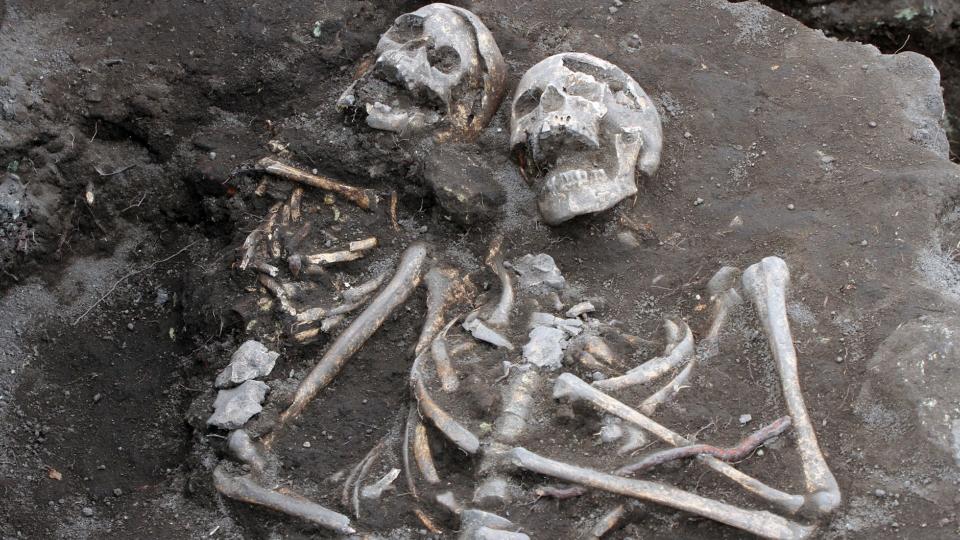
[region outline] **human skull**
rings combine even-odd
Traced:
[[[470,138],[480,132],[497,109],[504,93],[506,68],[501,54],[489,30],[473,13],[461,8],[441,3],[434,3],[398,17],[378,43],[375,63],[340,96],[337,107],[351,114],[364,115],[367,125],[375,129],[407,134],[433,130],[441,140],[452,137]]]
[[[579,215],[607,210],[637,192],[634,174],[637,166],[645,175],[652,175],[659,166],[662,138],[660,119],[654,104],[633,78],[613,64],[585,53],[562,53],[547,58],[528,70],[517,87],[511,110],[511,149],[520,159],[525,172],[538,179],[538,203],[541,215],[548,224],[555,225]]]

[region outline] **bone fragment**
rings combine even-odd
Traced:
[[[297,315],[297,310],[293,305],[289,296],[281,283],[265,274],[260,274],[258,277],[259,282],[273,294],[277,299],[283,311],[290,315]]]
[[[617,526],[624,515],[626,508],[624,504],[619,504],[613,508],[597,521],[591,529],[585,534],[584,538],[591,540],[598,540],[611,531]]]
[[[264,157],[257,164],[258,168],[270,174],[281,177],[337,194],[352,202],[364,210],[369,210],[376,201],[376,195],[371,191],[344,184],[322,176],[315,175],[301,169],[296,168],[269,157]]]
[[[466,509],[461,512],[461,533],[458,540],[529,540],[528,536],[521,533],[515,533],[509,529],[517,529],[514,524],[506,518],[479,509]]]
[[[251,266],[256,270],[267,275],[271,277],[277,277],[279,273],[279,269],[277,267],[261,261],[255,261]]]
[[[786,292],[790,277],[789,270],[785,262],[777,257],[768,257],[746,269],[742,277],[743,287],[755,306],[767,336],[778,370],[785,402],[793,424],[799,453],[812,509],[819,514],[827,514],[834,510],[841,502],[839,487],[820,450],[815,432],[807,411],[801,390],[797,366],[797,356],[786,310]]]
[[[368,453],[358,465],[357,471],[353,483],[351,499],[355,517],[359,519],[360,513],[359,490],[371,467],[379,457],[387,439],[383,438]],[[348,483],[345,484],[344,491],[341,499],[346,500],[347,494],[350,486],[348,477]]]
[[[231,432],[227,438],[227,447],[230,454],[240,462],[249,466],[256,477],[261,477],[266,469],[267,461],[263,454],[245,430],[238,429]]]
[[[421,412],[452,442],[465,452],[469,454],[475,454],[479,449],[480,443],[477,437],[453,418],[445,411],[436,404],[430,396],[423,381],[421,370],[421,364],[426,352],[415,358],[411,372],[411,384]]]
[[[699,496],[674,487],[654,482],[624,478],[552,460],[533,453],[520,446],[511,451],[512,463],[521,468],[585,486],[660,504],[702,516],[752,533],[765,538],[788,540],[807,538],[814,532],[814,528],[796,523],[766,511],[748,510]]]
[[[446,335],[450,328],[458,319],[454,318],[444,327],[443,331],[434,338],[431,345],[431,353],[437,373],[441,383],[441,387],[444,392],[449,393],[455,392],[459,386],[459,379],[448,352],[446,342]]]
[[[466,321],[462,324],[463,328],[471,333],[475,338],[500,348],[504,348],[513,352],[514,347],[510,341],[502,335],[489,327],[477,318],[474,319]]]
[[[415,354],[419,355],[431,345],[435,337],[444,325],[445,313],[452,305],[468,303],[476,293],[474,286],[469,278],[463,277],[457,269],[447,266],[438,266],[433,268],[425,275],[424,282],[427,288],[427,311],[425,321],[415,347]]]
[[[601,391],[572,374],[564,373],[559,376],[554,387],[553,398],[566,398],[583,399],[601,410],[634,424],[673,446],[687,446],[694,443]],[[797,512],[804,504],[804,497],[780,491],[738,470],[732,466],[711,456],[697,456],[701,461],[709,467],[740,485],[746,490],[792,514]]]
[[[415,416],[415,423],[413,431],[413,447],[415,460],[422,475],[427,482],[431,484],[436,484],[440,483],[440,478],[437,472],[430,447],[426,427],[419,418],[419,416]]]
[[[391,280],[371,302],[367,308],[338,336],[319,362],[298,387],[291,405],[280,415],[279,424],[283,425],[291,418],[299,414],[316,393],[332,381],[352,355],[356,353],[392,312],[406,300],[420,282],[423,268],[429,250],[427,244],[420,242],[415,242],[404,252],[396,272]]]
[[[393,468],[373,484],[363,487],[361,491],[361,497],[365,499],[379,499],[386,490],[394,489],[392,485],[401,472],[400,469]]]
[[[353,261],[361,258],[365,256],[365,252],[376,247],[378,242],[374,236],[366,239],[350,242],[348,250],[342,250],[330,252],[325,252],[309,255],[301,255],[303,261],[312,265],[322,266],[336,263]]]
[[[485,263],[499,278],[501,286],[501,293],[497,304],[486,320],[491,326],[503,328],[508,325],[515,298],[512,273],[505,268],[503,258],[503,235],[498,235],[491,243]]]
[[[263,507],[303,519],[316,525],[332,530],[341,534],[350,535],[356,532],[351,526],[349,518],[303,498],[282,493],[262,487],[252,480],[242,476],[238,477],[232,476],[225,471],[220,465],[214,471],[214,485],[218,492],[229,498]]]
[[[675,335],[678,329],[682,336],[674,347],[668,340],[669,352],[665,351],[663,356],[652,359],[629,371],[624,375],[595,382],[596,387],[603,390],[618,390],[634,385],[647,383],[661,376],[690,358],[694,351],[694,342],[692,333],[688,325],[682,321],[678,323],[666,319],[664,325],[667,330],[668,336]]]
[[[290,211],[290,220],[295,223],[300,221],[302,217],[301,207],[304,190],[302,186],[295,186],[291,193],[288,204]]]
[[[277,216],[284,204],[278,201],[270,208],[266,217],[246,238],[241,248],[243,254],[240,262],[238,266],[240,270],[245,270],[253,261],[256,255],[257,249],[262,241],[270,238]]]
[[[562,487],[550,485],[540,486],[534,489],[534,494],[541,498],[543,497],[554,498],[560,500],[564,500],[581,496],[587,493],[589,490],[583,486],[575,485]]]
[[[343,301],[348,304],[358,302],[365,299],[379,288],[387,276],[386,272],[381,274],[365,282],[346,289],[342,293]]]
[[[454,515],[460,515],[463,510],[463,506],[456,498],[454,494],[450,491],[446,491],[435,496],[436,501]]]
[[[483,526],[476,530],[471,538],[477,540],[530,540],[530,537],[526,534],[518,532],[506,531]]]
[[[618,469],[615,474],[623,476],[629,476],[675,460],[707,454],[726,462],[735,462],[744,459],[758,447],[768,440],[780,435],[789,428],[791,421],[790,416],[781,418],[751,434],[732,447],[728,448],[722,448],[705,444],[699,444],[677,447],[653,453],[636,463]]]
[[[590,301],[586,301],[577,304],[573,306],[565,313],[566,317],[570,318],[574,318],[578,317],[583,314],[595,311],[595,307]]]

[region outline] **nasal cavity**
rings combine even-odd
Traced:
[[[548,113],[558,111],[563,108],[565,101],[565,97],[555,86],[549,85],[544,91],[541,97],[541,106],[544,112]]]

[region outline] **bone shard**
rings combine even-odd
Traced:
[[[512,267],[519,275],[519,287],[525,290],[544,290],[548,289],[561,290],[565,287],[566,282],[554,260],[549,254],[527,254],[513,261]]]
[[[427,289],[427,314],[414,350],[416,355],[421,354],[433,341],[443,326],[447,311],[452,305],[466,303],[472,299],[476,291],[472,282],[453,267],[441,265],[431,268],[423,279]]]
[[[232,354],[230,364],[215,378],[215,387],[222,388],[238,385],[248,380],[264,377],[270,374],[280,353],[270,351],[261,343],[255,340],[247,340]]]
[[[400,474],[400,469],[393,468],[382,477],[374,483],[361,489],[361,497],[365,499],[380,499],[384,492],[390,489],[394,489],[392,484]]]
[[[506,338],[496,331],[489,327],[477,318],[463,322],[461,326],[477,339],[495,346],[499,348],[504,348],[511,351],[514,350],[513,344]]]
[[[260,381],[249,380],[234,388],[220,390],[214,403],[215,412],[208,418],[207,425],[227,430],[239,429],[251,418],[262,411],[262,403],[269,389],[268,385]]]
[[[574,318],[578,317],[583,314],[592,312],[596,309],[592,303],[588,301],[584,301],[586,302],[581,302],[573,306],[565,313],[566,317],[570,318]]]
[[[563,373],[556,379],[553,394],[554,399],[584,400],[600,410],[618,417],[647,431],[663,441],[674,446],[687,446],[693,444],[690,440],[665,427],[587,383],[573,374]],[[779,507],[789,513],[794,514],[804,506],[805,498],[801,496],[782,492],[740,471],[728,464],[709,455],[696,457],[707,466],[738,484],[751,493]]]
[[[744,530],[765,538],[788,540],[808,538],[814,531],[813,527],[801,525],[766,511],[748,510],[699,496],[674,487],[654,482],[628,479],[556,461],[541,456],[518,446],[511,451],[511,460],[517,467],[588,487],[655,503],[692,513]]]
[[[452,417],[435,402],[430,395],[423,380],[421,366],[426,353],[422,353],[413,363],[410,382],[415,396],[418,402],[421,413],[426,417],[452,442],[465,452],[469,454],[474,454],[480,449],[480,441],[476,436]]]
[[[263,507],[299,518],[324,528],[346,535],[351,535],[356,532],[351,526],[350,519],[346,516],[338,513],[298,496],[289,495],[265,488],[247,477],[241,476],[233,476],[226,472],[221,464],[213,471],[214,485],[218,492],[229,498]]]
[[[797,444],[808,492],[811,509],[820,514],[830,513],[840,504],[841,498],[838,485],[821,452],[813,426],[808,414],[801,390],[797,365],[798,361],[786,309],[786,293],[790,278],[790,273],[785,261],[777,257],[766,257],[759,263],[752,265],[745,270],[742,277],[743,288],[752,301],[765,331],[778,371],[785,403],[793,423]]]
[[[594,383],[597,388],[604,390],[617,390],[636,385],[647,383],[661,376],[690,359],[694,352],[694,343],[692,331],[684,321],[677,322],[666,320],[664,324],[668,335],[668,344],[663,356],[652,359],[632,369],[622,376],[607,379]],[[679,341],[675,341],[669,338],[680,335]]]
[[[405,251],[392,279],[377,295],[366,308],[335,340],[318,363],[301,383],[296,392],[292,404],[280,415],[280,424],[299,414],[307,404],[319,391],[333,380],[345,364],[363,345],[384,322],[397,307],[404,303],[420,282],[429,249],[427,244],[420,242],[414,242]]]
[[[543,326],[538,326],[529,331],[529,342],[523,346],[523,354],[524,360],[538,367],[553,370],[561,367],[564,351],[567,346],[566,332],[553,327]]]
[[[515,298],[512,273],[508,271],[504,265],[503,256],[503,236],[498,236],[491,244],[486,261],[487,266],[497,274],[501,284],[501,294],[498,302],[493,310],[487,318],[487,322],[494,327],[503,327],[508,325]]]

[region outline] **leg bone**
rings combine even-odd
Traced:
[[[624,478],[552,460],[533,453],[521,447],[517,447],[510,452],[513,463],[520,468],[582,485],[588,487],[656,503],[699,515],[752,533],[765,538],[780,539],[801,539],[809,537],[815,530],[811,527],[803,526],[769,512],[744,509],[706,498],[660,483]]]
[[[744,288],[754,304],[766,333],[779,372],[785,403],[793,421],[797,444],[808,491],[812,496],[812,509],[821,514],[829,513],[839,505],[841,498],[838,485],[822,454],[802,396],[797,367],[797,357],[786,311],[786,291],[790,278],[788,266],[781,258],[768,257],[746,269],[742,279]]]

